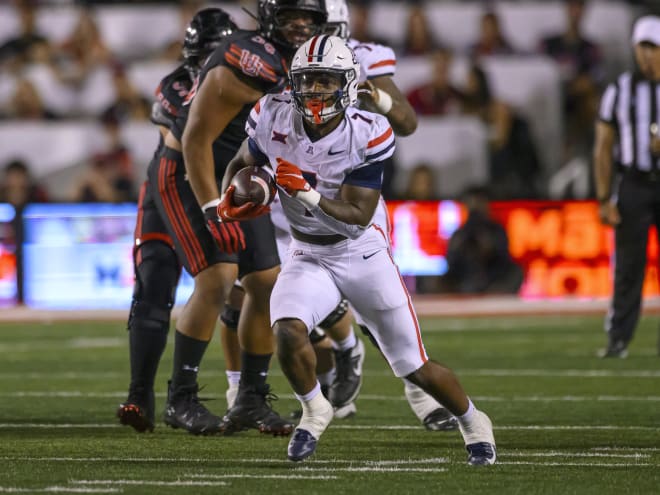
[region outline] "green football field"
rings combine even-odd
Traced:
[[[139,434],[116,423],[115,406],[124,398],[128,379],[127,336],[122,322],[0,324],[0,493],[37,493],[252,494],[458,494],[660,494],[660,359],[657,355],[657,321],[645,316],[626,360],[598,360],[594,352],[604,341],[601,317],[543,316],[535,317],[423,319],[422,324],[428,353],[455,369],[472,398],[494,421],[499,463],[489,468],[468,468],[460,434],[424,431],[404,400],[402,382],[391,376],[385,363],[369,344],[363,387],[356,417],[334,421],[322,438],[314,457],[295,465],[286,460],[287,439],[268,437],[251,430],[231,437],[197,437],[159,424],[153,434]],[[223,413],[225,380],[219,343],[212,342],[199,377],[211,411]],[[270,381],[280,398],[274,408],[286,415],[297,406],[275,362]],[[166,383],[171,367],[171,342],[158,377],[158,407],[162,411]]]

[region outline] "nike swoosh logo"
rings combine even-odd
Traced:
[[[337,155],[342,153],[346,151],[344,150],[336,151],[332,152],[334,151],[331,149],[328,150],[328,155],[333,156],[333,155]]]
[[[363,255],[363,259],[365,259],[365,260],[370,258],[377,254],[377,253],[381,251],[379,250],[377,251],[372,253],[368,255]]]

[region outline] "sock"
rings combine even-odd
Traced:
[[[240,380],[241,376],[241,372],[239,371],[226,370],[226,375],[229,388],[238,387]]]
[[[158,366],[167,342],[167,329],[157,331],[132,328],[129,332],[129,340],[131,375],[131,382],[130,389],[139,393],[143,391],[148,392],[153,389]],[[141,404],[145,407],[149,404]]]
[[[228,387],[225,393],[225,395],[227,402],[227,408],[229,409],[233,407],[236,398],[238,394],[241,372],[239,371],[234,371],[226,370],[226,374],[228,383]]]
[[[303,395],[295,394],[302,406],[303,412],[300,423],[297,427],[308,431],[318,440],[327,427],[333,417],[333,409],[331,405],[325,398],[321,392],[320,385],[317,380],[315,387],[309,392]]]
[[[330,386],[334,381],[337,375],[336,368],[333,367],[332,369],[324,373],[317,375],[317,378],[321,386]]]
[[[296,398],[302,403],[309,402],[320,393],[321,389],[320,383],[317,380],[317,382],[313,389],[309,392],[303,395],[298,395],[300,394],[295,393]]]
[[[269,365],[272,354],[261,355],[251,354],[245,351],[241,351],[241,356],[242,370],[241,368],[240,385],[241,389],[248,387],[261,388],[265,385],[268,373]]]
[[[340,341],[332,341],[332,345],[333,349],[340,351],[346,351],[352,349],[357,343],[356,337],[354,331],[351,329],[349,336],[344,339]]]
[[[172,389],[194,386],[197,381],[197,376],[202,358],[208,345],[208,341],[202,341],[186,336],[177,330],[175,334],[175,343],[172,382]]]
[[[404,378],[404,393],[411,409],[421,422],[423,422],[429,414],[438,409],[443,407],[431,396],[419,387],[408,380]]]
[[[474,417],[477,410],[471,400],[468,397],[468,410],[462,415],[456,417],[460,425],[464,428],[469,428],[470,425]]]

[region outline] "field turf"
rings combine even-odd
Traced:
[[[124,398],[128,379],[127,336],[122,322],[0,324],[0,493],[259,494],[527,494],[660,494],[660,358],[657,354],[657,321],[645,316],[626,360],[599,360],[594,352],[605,341],[601,317],[541,316],[535,317],[425,319],[421,321],[428,353],[455,369],[475,403],[492,417],[498,446],[498,464],[489,468],[469,468],[459,433],[425,432],[404,401],[402,383],[391,375],[382,358],[368,345],[364,383],[355,418],[334,421],[322,438],[315,456],[298,465],[286,461],[287,439],[268,437],[252,431],[229,437],[197,437],[158,424],[154,434],[138,434],[118,424],[114,416],[116,405]],[[212,342],[199,375],[209,409],[223,413],[225,381],[219,342]],[[275,361],[270,381],[279,397],[274,408],[285,415],[297,406]],[[162,412],[166,382],[171,370],[171,341],[158,377],[158,409]]]

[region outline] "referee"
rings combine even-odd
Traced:
[[[615,267],[613,299],[605,321],[605,329],[608,335],[607,347],[598,352],[600,357],[625,358],[639,318],[646,260],[648,230],[653,223],[660,233],[660,99],[660,16],[646,16],[637,20],[634,26],[632,40],[637,67],[634,72],[625,72],[608,86],[601,99],[594,149],[594,172],[600,219],[605,224],[615,226]]]

